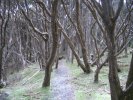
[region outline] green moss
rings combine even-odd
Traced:
[[[83,92],[85,91],[79,91],[79,90],[75,92],[75,100],[87,100],[87,95]]]
[[[74,76],[78,76],[83,73],[83,72],[79,66],[78,65],[75,59],[73,63],[74,64],[67,62],[66,61],[66,65],[69,66],[70,71],[72,78]]]
[[[110,95],[106,93],[102,94],[104,93],[96,92],[92,92],[91,95],[90,100],[111,100]]]
[[[85,74],[80,67],[79,68],[75,60],[73,64],[67,62],[64,64],[68,67],[69,75],[64,76],[64,78],[68,76],[70,76],[70,79],[68,80],[73,88],[74,88],[74,94],[73,94],[75,98],[73,99],[78,100],[110,100],[109,87],[108,74],[109,70],[108,66],[103,66],[103,67],[100,72],[99,77],[99,83],[94,83],[94,73],[96,69],[96,67],[92,67],[90,68],[94,71],[93,72],[89,74]],[[44,72],[42,71],[39,72],[39,66],[37,70],[37,66],[36,64],[31,66],[30,67],[23,70],[16,74],[21,76],[21,80],[16,82],[15,83],[15,84],[6,88],[5,91],[9,91],[10,93],[10,100],[58,100],[58,94],[62,94],[62,90],[58,90],[59,86],[58,88],[59,85],[52,85],[54,84],[53,82],[51,87],[47,88],[41,88],[44,75]],[[118,59],[123,63],[119,63],[119,65],[120,65],[124,64],[124,66],[120,67],[122,70],[121,74],[120,72],[119,75],[120,81],[122,86],[124,86],[125,85],[128,73],[130,61],[131,59],[131,55],[129,55],[128,58],[122,58]],[[59,69],[56,70],[53,70],[52,75],[52,79],[54,79],[56,77],[57,73],[57,70],[59,70],[60,73],[60,70]],[[125,68],[125,63],[126,64],[128,64],[128,68],[127,65]],[[59,84],[62,85],[63,85],[63,83]],[[56,84],[58,84],[58,82],[57,82]],[[67,84],[66,82],[65,86]],[[58,91],[60,92],[58,93],[57,93]],[[55,93],[56,90],[57,92]],[[12,77],[14,77],[13,75]],[[35,74],[36,73],[38,74]],[[58,78],[57,80],[58,81]]]
[[[13,87],[12,90],[10,90],[11,93],[9,97],[10,100],[29,100],[29,97],[25,95],[25,89],[26,91],[25,87],[20,87],[22,88],[18,87]]]

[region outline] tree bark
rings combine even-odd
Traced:
[[[126,84],[126,88],[127,88],[132,84],[133,80],[133,53],[132,56],[129,72],[128,74],[128,78]],[[125,100],[133,100],[133,89],[131,89],[125,97]]]
[[[72,51],[72,52],[76,59],[78,64],[85,73],[87,73],[85,67],[82,63],[79,57],[77,52],[76,52],[73,44],[69,38],[63,30],[62,31],[62,32],[64,36],[64,37]]]
[[[78,55],[78,54],[75,49],[75,47],[71,40],[68,36],[67,34],[62,27],[61,23],[58,21],[58,24],[62,31],[62,33],[65,39],[72,51],[72,52],[76,59],[78,64],[85,73],[87,73],[86,69],[84,65],[81,61],[79,56]]]
[[[2,56],[3,52],[2,54],[3,50],[0,49],[0,83],[2,79]]]
[[[77,22],[76,20],[77,24],[77,26],[79,33],[80,38],[79,36],[79,38],[81,46],[81,48],[83,56],[83,60],[85,65],[86,71],[88,73],[92,72],[91,71],[89,63],[87,50],[86,49],[85,38],[84,34],[85,35],[83,32],[80,21],[80,12],[81,14],[80,9],[80,0],[76,0],[76,6],[77,18]]]
[[[59,56],[60,44],[58,44],[58,46],[56,56],[56,63],[55,68],[58,69],[59,60]]]
[[[93,4],[99,15],[101,16],[103,24],[104,24],[105,31],[103,31],[104,38],[105,38],[108,50],[108,55],[109,59],[108,57],[109,65],[109,77],[108,75],[109,79],[110,87],[111,96],[111,100],[119,100],[119,98],[122,92],[122,88],[121,90],[119,79],[118,76],[117,67],[118,69],[117,60],[115,54],[116,50],[115,49],[116,45],[115,44],[115,35],[114,33],[116,22],[119,16],[122,9],[124,0],[120,0],[118,5],[118,9],[117,7],[116,13],[114,13],[112,2],[112,0],[101,0],[101,3],[100,3],[95,0],[91,0],[91,1]],[[97,16],[96,18],[95,14],[92,9],[90,7],[91,12],[95,15],[93,15],[96,20],[97,20]],[[103,29],[102,26],[101,29]],[[101,26],[100,24],[99,26]]]
[[[46,66],[45,73],[44,81],[43,82],[42,87],[45,87],[50,86],[50,82],[51,74],[52,66],[55,60],[56,53],[58,45],[58,35],[57,31],[58,33],[57,29],[58,31],[57,26],[57,20],[56,22],[57,16],[57,11],[58,1],[60,0],[54,0],[52,6],[52,12],[51,23],[52,33],[53,41],[52,52],[49,60]]]
[[[114,31],[113,33],[114,28],[111,27],[109,28],[108,29],[108,34],[107,43],[108,49],[108,53],[109,61],[108,59],[109,63],[109,78],[110,88],[111,96],[111,100],[119,100],[119,96],[121,95],[122,91],[121,87],[120,86],[120,82],[118,77],[117,66],[117,60],[115,54],[116,50],[115,49]],[[114,27],[114,25],[112,26]]]
[[[94,78],[94,82],[97,83],[99,79],[99,74],[101,69],[105,64],[108,60],[108,56],[102,64],[100,64],[99,68],[98,66],[95,72]]]
[[[115,57],[113,52],[112,52],[110,49],[108,54],[109,56],[109,78],[110,88],[111,96],[111,100],[118,100],[118,99],[120,95],[122,90],[121,89],[119,80],[117,72],[116,63],[115,59],[116,61],[116,57]]]

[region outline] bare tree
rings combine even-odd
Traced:
[[[52,52],[49,60],[46,66],[45,74],[44,81],[42,86],[45,87],[49,86],[50,85],[50,81],[51,73],[52,66],[54,62],[56,54],[56,51],[58,47],[58,33],[57,18],[58,13],[57,10],[58,4],[58,0],[54,0],[52,6],[51,21],[51,25],[52,31],[53,41]]]
[[[107,0],[102,0],[99,2],[98,2],[94,0],[90,0],[92,1],[87,0],[87,1],[89,4],[89,8],[92,12],[93,15],[96,20],[97,20],[96,16],[94,15],[97,14],[92,11],[95,10],[96,10],[100,16],[104,25],[104,28],[102,25],[101,29],[106,32],[102,32],[104,33],[104,38],[105,38],[108,50],[108,54],[109,68],[109,76],[110,88],[111,96],[111,100],[119,100],[122,92],[122,89],[121,89],[119,80],[117,72],[117,67],[118,67],[116,55],[115,34],[116,23],[120,14],[120,12],[121,12],[124,1],[122,0],[119,1],[117,10],[115,11],[114,12],[113,5],[113,1]],[[99,26],[101,26],[100,24]]]
[[[3,80],[3,74],[4,70],[3,63],[3,59],[4,49],[6,45],[6,37],[8,24],[10,17],[10,0],[9,1],[5,0],[6,1],[0,2],[1,8],[0,9],[2,9],[0,12],[0,84],[3,84],[1,83]]]

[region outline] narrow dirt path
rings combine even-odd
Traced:
[[[72,84],[70,80],[71,80],[70,74],[70,70],[68,66],[66,65],[64,60],[61,60],[59,64],[59,68],[56,70],[55,71],[53,75],[53,78],[51,82],[52,94],[52,95],[54,98],[54,100],[74,100],[74,90]]]

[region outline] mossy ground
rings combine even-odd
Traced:
[[[95,83],[93,82],[94,78],[94,72],[96,68],[97,67],[92,67],[93,72],[91,74],[87,74],[83,73],[83,72],[77,64],[75,60],[73,64],[68,63],[63,60],[64,61],[60,61],[61,63],[61,66],[60,64],[59,69],[53,69],[51,82],[51,86],[47,88],[42,88],[41,86],[43,81],[44,73],[43,71],[39,71],[39,68],[37,64],[32,65],[19,72],[14,74],[9,77],[9,80],[11,80],[15,77],[17,77],[17,80],[11,81],[10,85],[7,87],[1,90],[6,92],[9,93],[9,100],[70,100],[71,97],[71,100],[110,100],[109,84],[108,79],[108,66],[104,66],[101,70],[99,76],[99,83]],[[131,55],[128,55],[128,57],[117,59],[120,61],[119,64],[122,71],[119,75],[120,81],[122,86],[125,86],[126,81],[128,73],[129,66],[131,58]],[[63,66],[62,64],[63,62],[64,64]],[[69,95],[69,99],[68,97]]]

